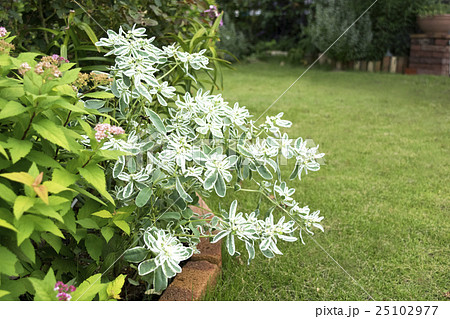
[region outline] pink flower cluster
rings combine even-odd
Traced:
[[[30,70],[31,68],[27,62],[25,62],[21,64],[18,70],[19,74],[21,74],[23,76],[26,72]]]
[[[96,132],[95,135],[96,140],[99,142],[105,138],[111,135],[116,135],[123,134],[125,133],[124,129],[118,126],[111,126],[110,124],[104,123],[99,123],[94,128]]]
[[[8,32],[7,31],[5,27],[0,27],[0,37],[5,37]]]
[[[68,286],[61,281],[59,281],[55,284],[54,291],[58,291],[58,294],[55,296],[61,301],[70,301],[71,297],[72,296],[68,293],[71,292],[73,292],[77,289],[72,285]]]
[[[68,63],[69,61],[69,60],[63,57],[56,54],[53,54],[51,57],[54,61],[60,64],[64,62],[64,63]]]

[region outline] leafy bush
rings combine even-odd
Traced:
[[[316,11],[314,20],[310,24],[310,34],[312,41],[320,51],[324,52],[336,40],[341,36],[344,32],[358,17],[350,1],[346,0],[339,1],[332,0],[316,2]],[[361,59],[367,57],[368,48],[372,39],[371,24],[369,16],[365,15],[334,44],[327,53],[328,56],[339,61],[347,61]]]
[[[418,13],[418,15],[423,17],[430,16],[445,14],[450,14],[450,5],[448,1],[436,0],[429,0],[428,2],[421,7]]]
[[[283,114],[268,116],[263,124],[256,125],[247,109],[236,102],[232,108],[222,97],[205,90],[200,72],[205,72],[215,81],[211,68],[222,61],[207,55],[207,45],[211,53],[221,19],[216,19],[210,29],[199,28],[189,40],[177,34],[177,42],[166,46],[156,46],[153,38],[147,38],[145,28],[119,28],[118,32],[110,30],[95,45],[108,49],[106,56],[116,56],[109,75],[102,73],[83,74],[63,57],[46,55],[36,62],[37,53],[22,53],[16,58],[6,54],[0,56],[1,75],[0,148],[1,157],[0,192],[0,232],[2,253],[0,299],[66,300],[119,299],[122,286],[143,286],[141,292],[161,293],[176,274],[182,271],[180,264],[196,252],[200,238],[210,238],[214,242],[224,238],[230,255],[237,254],[235,240],[244,241],[250,262],[254,258],[257,245],[263,255],[269,258],[281,253],[277,246],[278,241],[296,241],[295,231],[302,239],[302,229],[311,234],[313,226],[323,231],[319,211],[311,213],[307,205],[303,207],[292,197],[295,191],[282,180],[281,162],[294,161],[290,179],[300,178],[305,173],[319,170],[322,155],[314,144],[301,138],[292,141],[282,130],[293,123],[282,119]],[[258,206],[244,214],[238,211],[236,200],[230,207],[215,214],[197,215],[188,207],[198,203],[199,195],[206,198],[212,192],[223,198],[231,189],[258,194]],[[263,197],[272,205],[268,212],[260,212],[259,207]],[[277,207],[287,215],[276,222],[272,213]],[[240,181],[252,181],[254,188],[242,190]],[[9,52],[11,39],[5,34],[5,52]]]
[[[312,1],[306,0],[283,0],[279,1],[265,0],[254,0],[242,1],[236,0],[228,1],[217,1],[220,8],[226,12],[238,32],[243,32],[244,36],[250,48],[250,54],[258,51],[256,45],[261,42],[269,42],[274,40],[276,45],[273,50],[282,50],[287,51],[295,47],[298,42],[302,37],[302,29],[307,23],[307,18]]]
[[[308,206],[302,207],[291,197],[295,191],[282,181],[279,160],[286,159],[295,159],[294,169],[290,179],[301,178],[302,172],[317,171],[320,167],[319,160],[324,154],[317,153],[318,146],[311,147],[300,138],[292,141],[286,133],[282,134],[279,127],[289,127],[292,123],[282,119],[282,112],[276,116],[268,116],[265,123],[257,126],[251,119],[248,110],[237,103],[231,108],[221,95],[213,95],[200,89],[195,90],[189,85],[180,85],[184,90],[177,90],[175,86],[181,82],[195,80],[195,71],[208,68],[208,59],[201,53],[189,53],[174,45],[158,48],[145,38],[145,29],[108,31],[108,38],[101,39],[97,45],[111,48],[109,54],[116,55],[116,62],[112,74],[114,81],[109,90],[120,100],[113,112],[129,136],[127,142],[114,143],[107,140],[102,148],[122,150],[133,154],[119,159],[112,170],[111,190],[120,206],[133,207],[136,223],[132,229],[133,239],[139,245],[126,251],[124,259],[137,264],[137,274],[152,287],[153,291],[160,292],[167,287],[169,279],[182,271],[178,263],[187,259],[194,253],[201,237],[210,237],[215,242],[224,237],[230,255],[236,255],[235,240],[244,241],[249,255],[249,263],[255,254],[255,244],[268,259],[281,253],[276,245],[278,240],[293,241],[298,239],[291,233],[302,228],[309,232],[313,225],[321,230],[319,212],[310,213]],[[206,198],[212,192],[223,198],[229,189],[259,193],[272,203],[271,209],[265,213],[255,210],[244,215],[237,210],[237,201],[233,202],[229,210],[201,216],[194,215],[188,205],[196,205],[199,194]],[[275,223],[272,212],[278,206],[292,219],[285,223],[285,216]],[[253,182],[257,189],[241,189],[239,183],[245,179]]]
[[[224,25],[220,29],[220,42],[218,43],[218,47],[229,52],[230,53],[225,53],[225,58],[230,61],[233,61],[237,59],[240,59],[248,55],[250,51],[250,46],[247,39],[242,31],[236,30],[236,26],[229,17],[229,16],[226,12],[224,15]]]
[[[72,69],[73,64],[58,56],[44,56],[37,62],[35,53],[22,53],[15,58],[6,53],[0,55],[0,152],[3,156],[0,160],[0,222],[1,252],[0,283],[1,298],[10,300],[33,297],[38,300],[42,297],[39,283],[47,272],[53,276],[53,270],[60,280],[80,283],[102,268],[101,263],[116,258],[117,250],[124,249],[120,239],[123,230],[129,233],[129,227],[126,221],[131,212],[127,211],[105,220],[106,211],[99,208],[106,207],[113,211],[114,200],[107,191],[103,167],[98,163],[114,162],[123,151],[100,150],[97,144],[90,150],[86,149],[78,142],[82,139],[82,134],[93,135],[89,123],[89,117],[100,113],[96,110],[87,108],[72,86],[79,76],[79,69]],[[91,92],[81,96],[87,102],[95,102],[88,97],[108,98],[113,95],[102,92]],[[8,34],[3,34],[1,41],[9,42]]]

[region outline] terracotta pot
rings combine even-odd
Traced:
[[[444,14],[442,15],[431,16],[425,17],[418,17],[417,21],[420,28],[423,32],[428,33],[449,33],[450,31],[450,14]]]

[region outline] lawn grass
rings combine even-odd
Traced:
[[[275,104],[268,114],[274,115],[282,111],[294,124],[288,131],[291,137],[312,138],[326,154],[326,165],[318,172],[306,175],[301,181],[292,181],[290,186],[296,188],[295,199],[315,210],[321,209],[325,233],[316,232],[315,239],[375,300],[449,300],[443,295],[450,290],[450,222],[449,205],[450,79],[443,77],[327,71],[312,69]],[[369,300],[368,295],[324,253],[311,238],[305,238],[306,246],[299,243],[279,243],[284,255],[271,259],[265,259],[260,252],[250,266],[246,265],[247,254],[241,245],[242,257],[231,257],[224,251],[222,279],[206,300]],[[226,71],[224,96],[231,103],[238,101],[258,117],[305,69],[300,67],[282,66],[267,61],[237,66],[237,71]],[[238,209],[247,213],[254,209],[256,199],[252,193],[230,193],[224,201],[214,197],[207,200],[212,209],[217,209],[219,203],[227,208],[234,198],[238,199]]]

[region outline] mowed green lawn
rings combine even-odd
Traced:
[[[313,210],[321,210],[325,232],[317,231],[314,239],[376,300],[449,300],[445,295],[450,291],[450,209],[449,205],[450,79],[445,77],[396,75],[353,72],[337,72],[312,69],[275,104],[268,114],[274,115],[282,111],[294,124],[288,131],[291,137],[311,138],[320,145],[320,150],[326,153],[326,163],[319,172],[309,174],[300,181],[292,181],[290,186],[296,188],[295,199]],[[298,241],[294,243],[280,243],[279,247],[284,254],[273,259],[265,259],[260,252],[250,266],[246,265],[247,254],[241,244],[242,257],[231,257],[224,251],[222,278],[214,291],[207,296],[206,300],[368,300],[369,296],[310,238],[305,238],[306,246]],[[226,71],[224,96],[231,103],[238,101],[258,117],[305,69],[300,67],[282,66],[276,63],[258,62],[237,67],[237,71]],[[224,201],[215,197],[207,200],[212,209],[218,209],[218,202],[227,207],[235,197],[240,211],[249,212],[254,209],[256,200],[254,193],[230,192]]]

